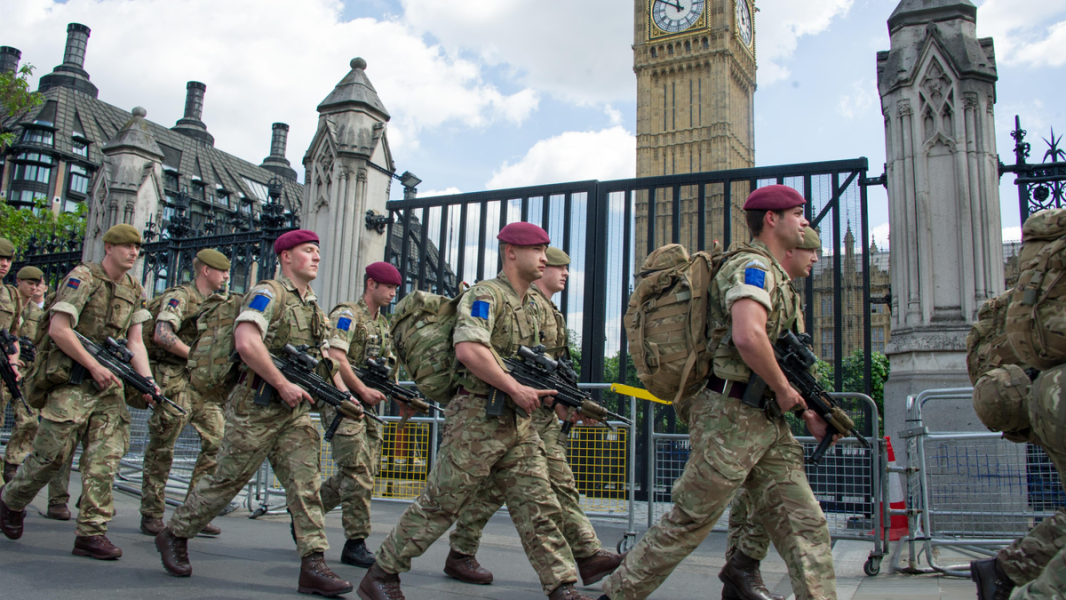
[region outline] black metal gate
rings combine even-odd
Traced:
[[[1015,130],[1010,134],[1015,141],[1015,165],[1009,166],[1000,163],[999,170],[1001,178],[1005,173],[1014,173],[1016,177],[1015,183],[1018,187],[1020,223],[1024,224],[1031,214],[1044,210],[1066,206],[1066,149],[1058,147],[1063,137],[1056,138],[1052,127],[1050,139],[1044,140],[1048,147],[1043,156],[1041,163],[1035,164],[1026,163],[1031,151],[1031,145],[1024,140],[1028,132],[1021,128],[1019,116],[1015,117]]]
[[[497,233],[507,223],[524,220],[545,227],[555,244],[572,257],[570,283],[556,300],[571,327],[580,350],[580,378],[586,382],[634,382],[622,320],[640,263],[654,249],[666,243],[682,243],[691,251],[709,249],[717,239],[726,247],[734,240],[747,238],[740,207],[751,189],[774,183],[790,185],[806,196],[808,218],[820,231],[825,251],[813,274],[801,283],[807,327],[814,337],[815,349],[833,368],[835,389],[842,389],[845,359],[851,355],[860,362],[865,393],[870,394],[871,350],[882,350],[888,339],[889,320],[882,296],[888,296],[887,254],[870,245],[866,185],[881,184],[881,179],[867,180],[867,158],[849,160],[601,182],[585,181],[388,202],[390,221],[385,259],[398,267],[405,283],[397,297],[416,289],[453,296],[461,282],[473,283],[494,276],[499,269]],[[637,456],[647,456],[648,424],[663,432],[674,433],[679,427],[672,407],[647,404],[639,417]],[[637,480],[645,491],[651,487],[646,464],[638,460]],[[613,410],[627,411],[611,393],[602,398]],[[873,306],[871,288],[877,293]]]

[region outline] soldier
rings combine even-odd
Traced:
[[[452,525],[465,502],[475,494],[486,478],[502,489],[524,548],[550,600],[585,600],[573,587],[577,575],[572,554],[556,524],[561,509],[550,488],[544,448],[529,416],[555,390],[536,390],[519,384],[499,366],[498,358],[514,355],[519,345],[533,345],[539,338],[539,323],[529,286],[542,276],[546,264],[545,251],[550,240],[543,228],[527,223],[511,223],[499,231],[503,270],[496,278],[475,284],[459,302],[453,339],[462,387],[445,409],[445,434],[438,455],[420,497],[407,509],[379,549],[376,561],[361,582],[357,592],[362,600],[404,600],[398,573],[410,570],[412,558],[420,555]],[[489,393],[507,396],[501,416],[487,415]]]
[[[622,555],[603,550],[594,529],[580,507],[580,494],[566,456],[566,447],[558,442],[562,426],[555,412],[542,405],[533,412],[532,419],[545,448],[550,484],[562,510],[556,523],[571,549],[584,585],[590,585],[602,579],[621,563]],[[491,584],[494,576],[475,559],[483,529],[491,517],[505,502],[504,492],[488,480],[461,512],[450,538],[451,548],[443,571],[450,576],[464,582],[483,585]],[[535,281],[529,291],[538,310],[541,329],[539,343],[544,344],[555,357],[563,355],[568,349],[568,334],[565,320],[550,298],[564,289],[569,275],[570,257],[560,249],[549,247],[546,252],[547,264],[542,278]]]
[[[724,584],[722,600],[785,600],[783,596],[771,593],[764,584],[759,567],[760,562],[766,558],[770,541],[761,513],[757,511],[746,488],[742,487],[732,501],[728,528],[727,563],[718,576]],[[781,265],[792,280],[790,284],[795,288],[795,280],[809,276],[814,264],[818,262],[821,242],[817,232],[812,226],[804,229],[804,241],[798,248],[787,251]],[[802,311],[798,317],[798,322],[802,324]],[[759,491],[754,495],[758,497],[766,492]],[[804,331],[804,326],[797,326],[798,331]]]
[[[215,472],[202,480],[155,539],[166,572],[177,577],[189,577],[193,571],[187,553],[187,540],[197,535],[243,488],[267,458],[286,491],[288,509],[293,515],[298,550],[302,559],[298,592],[332,597],[352,590],[352,584],[337,577],[323,561],[323,552],[328,549],[320,497],[320,438],[310,416],[313,399],[305,390],[286,379],[271,361],[270,350],[278,351],[287,344],[309,346],[326,358],[330,325],[309,284],[317,275],[320,257],[318,236],[308,230],[294,230],[279,236],[274,245],[282,273],[277,279],[259,282],[247,295],[234,327],[235,347],[242,361],[240,380],[229,396],[225,429]],[[263,380],[274,389],[276,400],[265,407],[254,404],[255,390]],[[339,389],[347,390],[338,375],[333,380]]]
[[[82,263],[69,273],[60,285],[50,311],[48,336],[37,352],[44,353],[35,364],[45,365],[52,381],[70,373],[76,361],[91,375],[80,384],[64,383],[56,385],[49,391],[31,453],[19,468],[13,481],[6,484],[0,493],[0,528],[9,539],[18,539],[22,536],[25,508],[65,465],[72,454],[78,430],[84,426],[85,451],[81,458],[82,490],[73,554],[98,559],[118,559],[123,552],[106,538],[107,525],[114,513],[112,487],[120,460],[128,449],[130,416],[126,406],[122,381],[93,358],[74,335],[75,331],[101,345],[108,337],[125,338],[133,354],[132,365],[137,372],[150,379],[151,371],[141,337],[141,324],[151,316],[144,308],[144,290],[128,272],[135,264],[141,248],[141,235],[132,225],[120,224],[109,229],[103,237],[105,256],[101,263]]]
[[[32,443],[38,427],[38,411],[29,409],[20,402],[16,402],[12,406],[15,422],[5,451],[3,473],[5,481],[12,480],[18,467],[32,450]],[[35,339],[39,321],[43,313],[43,308],[36,299],[40,289],[43,297],[43,273],[37,267],[25,266],[17,274],[17,289],[20,302],[22,306],[19,334],[31,340]],[[25,372],[30,365],[21,360],[20,369]]]
[[[346,540],[340,562],[368,569],[375,563],[374,554],[368,551],[364,542],[370,532],[370,502],[379,465],[382,445],[382,432],[377,422],[364,419],[359,421],[344,420],[332,439],[332,451],[337,470],[320,488],[324,513],[343,505],[342,521]],[[385,399],[384,394],[363,384],[354,373],[350,363],[365,369],[367,359],[392,359],[388,321],[379,309],[391,303],[401,282],[400,274],[392,264],[377,262],[367,266],[364,275],[364,294],[357,303],[347,302],[339,304],[331,311],[332,336],[330,340],[330,355],[338,362],[345,385],[372,407]],[[323,427],[328,427],[337,413],[331,407],[323,407],[321,414]]]
[[[780,263],[787,251],[801,245],[807,223],[803,215],[804,198],[788,186],[772,185],[755,190],[745,202],[746,220],[754,238],[748,251],[731,257],[713,278],[708,309],[708,329],[727,324],[729,328],[716,350],[707,389],[676,407],[689,424],[692,454],[673,490],[674,507],[630,551],[620,567],[604,581],[602,600],[645,599],[693,549],[702,542],[742,484],[753,494],[761,490],[768,492],[752,499],[765,518],[769,533],[784,559],[799,567],[791,578],[797,598],[836,599],[835,582],[827,523],[803,471],[803,448],[793,437],[782,413],[802,409],[801,417],[817,439],[826,435],[827,425],[811,411],[777,366],[770,343],[783,331],[797,325],[801,303]],[[775,401],[778,411],[756,409],[740,402],[752,372],[764,378],[776,398],[764,398],[768,405]]]
[[[152,301],[158,307],[153,331],[147,333],[153,340],[152,367],[165,396],[179,404],[187,411],[185,415],[169,409],[154,410],[148,421],[148,443],[144,453],[141,505],[141,532],[154,537],[164,528],[165,490],[172,464],[175,444],[186,425],[191,423],[200,436],[201,448],[188,484],[186,499],[202,477],[214,471],[225,420],[221,405],[222,396],[205,398],[190,384],[187,363],[190,347],[197,335],[196,317],[202,302],[225,285],[229,278],[230,260],[218,250],[204,249],[197,253],[193,261],[194,281],[165,291],[159,301]],[[212,536],[221,534],[221,530],[211,522],[199,533]]]
[[[0,287],[0,329],[6,329],[13,335],[19,335],[19,328],[21,317],[22,304],[17,288],[3,283]],[[7,275],[11,267],[15,250],[14,245],[5,238],[0,238],[0,281]],[[0,429],[3,428],[6,417],[6,406],[10,398],[10,394],[4,385],[0,383]],[[17,374],[18,355],[17,350],[14,355],[8,356]],[[5,465],[4,472],[5,481],[9,481],[13,475]]]
[[[1062,598],[1066,588],[1066,509],[1060,507],[1052,517],[1044,519],[1024,537],[999,551],[996,557],[971,562],[971,577],[977,583],[977,600],[1040,600]],[[1008,399],[992,389],[983,389],[983,379],[978,381],[974,394],[974,406],[983,423],[994,431],[1003,431],[1005,438],[1018,443],[1029,442],[1043,447],[1055,466],[1061,481],[1066,482],[1066,421],[1063,398],[1066,387],[1066,364],[1042,372],[1033,383],[1029,393]],[[1017,366],[1017,376],[1024,383],[1026,376]]]

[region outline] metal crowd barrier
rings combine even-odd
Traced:
[[[970,577],[969,564],[955,565],[940,564],[939,547],[949,548],[956,553],[977,559],[993,556],[1002,547],[1023,536],[1042,519],[1050,517],[1066,500],[1058,473],[1043,449],[1033,444],[1018,444],[1002,439],[1001,434],[990,432],[939,432],[930,427],[922,411],[927,405],[953,401],[970,401],[973,388],[930,389],[907,399],[909,429],[900,434],[907,442],[907,465],[893,470],[907,475],[906,486],[907,509],[891,514],[907,514],[910,534],[901,539],[891,561],[891,569],[909,573],[940,573],[962,577]],[[901,548],[907,547],[907,566],[901,566]],[[919,566],[923,556],[928,568]]]
[[[888,515],[884,483],[887,464],[887,452],[884,440],[877,437],[876,432],[880,431],[879,418],[875,402],[867,395],[854,393],[833,393],[834,397],[863,430],[875,432],[866,438],[874,445],[871,449],[862,448],[854,437],[842,439],[827,453],[818,467],[806,466],[807,479],[825,514],[831,538],[870,541],[874,546],[864,567],[866,574],[872,576],[879,574],[881,562],[888,551],[887,533]],[[651,499],[647,507],[647,526],[653,526],[672,506],[670,495],[673,484],[683,471],[690,452],[689,435],[653,433],[650,453],[651,471],[654,475]],[[810,456],[818,444],[812,436],[795,436],[803,444],[806,456]],[[723,532],[728,530],[729,509],[726,509],[713,530]],[[871,415],[870,427],[861,427],[864,416]]]

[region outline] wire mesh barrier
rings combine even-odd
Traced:
[[[425,484],[429,470],[431,458],[431,430],[437,427],[437,423],[408,423],[402,431],[398,431],[398,421],[389,419],[383,431],[379,473],[375,479],[374,498],[380,498],[412,500],[418,496]],[[328,452],[324,442],[323,453]]]
[[[612,431],[603,427],[574,427],[570,433],[567,455],[581,498],[581,505],[586,513],[599,515],[624,516],[629,512],[628,460],[629,430],[623,426]]]
[[[897,553],[906,548],[906,565],[902,567],[900,554],[893,553],[892,570],[914,573],[936,572],[969,578],[969,565],[945,565],[938,548],[945,547],[967,557],[984,558],[994,555],[1000,548],[1027,534],[1031,528],[1066,504],[1066,494],[1056,469],[1043,449],[1033,444],[1017,444],[1003,439],[998,432],[938,432],[922,410],[940,403],[971,399],[972,388],[928,390],[908,399],[908,419],[913,428],[901,434],[907,441],[907,467],[894,469],[907,475],[907,510],[891,512],[908,516],[910,534],[902,539]],[[923,560],[928,567],[919,566]]]

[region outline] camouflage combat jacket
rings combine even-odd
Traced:
[[[385,358],[387,366],[394,367],[395,363],[388,320],[379,309],[376,319],[370,317],[369,308],[361,297],[357,302],[346,302],[338,305],[329,313],[332,330],[329,342],[331,347],[344,351],[350,363],[362,369],[366,369],[366,360],[372,358]],[[372,437],[380,434],[380,426],[377,422],[367,419],[356,421],[344,419],[336,433],[340,435],[356,435],[365,427],[369,430]],[[323,406],[322,412],[325,422],[332,422],[335,413],[332,408]]]
[[[31,299],[26,301],[21,313],[21,322],[19,328],[19,335],[24,336],[32,340],[36,338],[39,325],[44,313],[43,308]]]
[[[17,336],[20,335],[20,330],[22,307],[22,301],[16,288],[12,285],[0,285],[0,329],[6,329],[12,334]]]
[[[198,332],[195,318],[202,304],[207,297],[201,293],[193,282],[170,289],[165,292],[160,304],[158,313],[155,317],[155,323],[164,322],[170,324],[178,339],[186,345],[191,345],[196,339]],[[188,360],[164,350],[159,355],[159,362],[164,364],[185,367]],[[154,335],[153,331],[146,335]]]
[[[568,344],[568,331],[564,317],[550,298],[535,284],[530,287],[531,302],[536,306],[537,310],[540,332],[538,343],[546,346],[554,357],[562,355]]]

